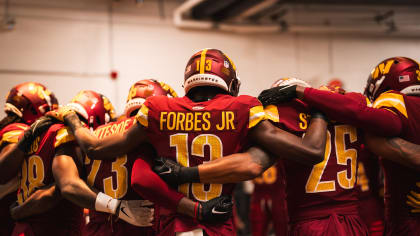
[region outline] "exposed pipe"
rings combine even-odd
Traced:
[[[354,25],[306,25],[286,24],[287,26],[285,30],[284,24],[272,24],[268,25],[246,24],[242,25],[238,24],[217,23],[209,21],[198,21],[184,18],[190,11],[193,8],[206,0],[189,0],[184,3],[174,11],[174,23],[176,27],[187,29],[200,29],[204,30],[211,29],[218,29],[222,31],[250,34],[251,33],[277,33],[287,31],[287,32],[308,33],[347,33],[378,34],[386,34],[386,33],[398,35],[420,35],[420,26],[402,26],[398,25],[396,32],[389,32],[390,27],[385,25],[378,25],[374,24],[368,25],[364,24]],[[266,1],[271,2],[271,0]]]
[[[280,31],[280,27],[275,25],[266,26],[256,25],[248,25],[226,24],[218,24],[214,22],[209,21],[205,21],[187,20],[183,17],[188,14],[190,10],[205,0],[190,0],[185,2],[175,10],[173,15],[174,25],[179,28],[190,29],[199,29],[203,30],[210,29],[217,29],[225,31],[240,33],[262,33],[275,32]],[[277,1],[269,0],[265,1],[273,4]],[[268,7],[264,3],[261,7]]]
[[[188,13],[191,9],[206,0],[189,0],[185,2],[174,11],[173,20],[175,26],[179,28],[183,28],[204,29],[210,29],[215,28],[215,23],[208,21],[203,21],[187,20],[183,19],[184,14]]]
[[[237,20],[238,21],[246,19],[246,18],[255,14],[263,10],[268,8],[273,5],[278,1],[276,0],[265,0],[250,8],[243,12],[239,15],[233,18],[233,20]]]

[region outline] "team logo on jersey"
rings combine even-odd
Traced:
[[[201,110],[205,108],[206,107],[200,106],[195,106],[191,108],[194,110]]]

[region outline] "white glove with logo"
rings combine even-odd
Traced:
[[[149,207],[153,205],[153,203],[147,200],[120,200],[112,198],[104,193],[100,192],[97,196],[95,204],[95,210],[102,212],[112,213],[116,215],[123,220],[131,224],[136,226],[145,227],[152,226],[152,224],[154,213],[154,209]]]

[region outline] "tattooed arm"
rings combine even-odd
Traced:
[[[258,147],[252,147],[243,153],[233,154],[198,166],[200,182],[211,183],[233,183],[253,179],[259,176],[267,169],[275,163],[277,159],[272,155],[270,155]]]
[[[313,165],[322,161],[325,153],[326,132],[327,122],[322,117],[312,117],[311,122],[303,139],[292,134],[277,128],[267,121],[262,121],[259,125],[255,127],[251,134],[254,143],[258,144],[258,147],[253,147],[243,153],[238,153],[223,157],[213,161],[193,167],[183,167],[173,161],[165,158],[161,158],[154,168],[161,178],[172,185],[181,184],[189,182],[216,183],[234,183],[255,178],[261,174],[278,160],[284,158],[308,165]]]
[[[365,138],[368,148],[377,155],[381,157],[398,163],[405,166],[413,169],[420,170],[420,145],[415,144],[402,139],[397,137],[395,138],[389,138],[379,137],[372,134],[366,134]]]

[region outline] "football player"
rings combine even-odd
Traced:
[[[105,95],[101,94],[104,103],[104,107],[106,111],[106,118],[105,116],[106,122],[113,122],[117,120],[117,117],[116,112],[114,107],[110,101]]]
[[[400,138],[386,138],[373,135],[369,133],[367,140],[367,144],[372,151],[376,154],[382,158],[390,160],[398,163],[407,167],[415,170],[420,171],[420,145],[415,144],[407,141]],[[420,182],[418,182],[413,186],[411,186],[411,190],[407,196],[406,201],[410,208],[410,213],[418,215],[420,212]]]
[[[282,161],[284,166],[286,181],[287,205],[290,221],[290,230],[289,235],[368,235],[367,229],[358,213],[358,194],[355,187],[358,161],[357,157],[360,150],[361,135],[359,130],[352,126],[336,122],[332,122],[328,127],[325,150],[325,156],[323,161],[315,165],[305,165],[286,159]],[[266,106],[265,108],[268,119],[279,128],[292,132],[298,136],[303,136],[308,129],[310,108],[300,100],[295,99],[287,103]],[[218,171],[218,166],[227,166],[222,160],[213,166],[211,162],[198,166],[198,170],[201,182],[217,183],[210,175],[216,175]],[[293,78],[283,78],[274,83],[272,87],[297,85],[305,87],[310,87],[306,82]],[[181,179],[185,179],[183,172],[189,172],[183,167],[172,168],[172,172],[179,173]],[[226,170],[235,173],[235,166]],[[161,175],[166,179],[171,177],[167,174]],[[274,200],[281,202],[282,197]],[[333,91],[339,92],[339,89]],[[285,158],[285,155],[279,157]],[[230,180],[226,179],[222,182]],[[170,165],[175,165],[167,162]]]
[[[364,92],[372,106],[367,105],[364,98],[356,99],[349,96],[298,86],[285,86],[263,91],[258,98],[264,103],[276,103],[289,100],[298,97],[310,105],[322,110],[332,119],[359,127],[376,135],[388,137],[396,136],[416,144],[420,144],[420,128],[416,118],[420,116],[420,98],[415,96],[420,94],[420,66],[416,61],[405,57],[393,57],[383,61],[374,68],[370,75]],[[400,164],[408,160],[404,159],[393,160],[381,159],[385,177],[385,213],[386,235],[414,235],[420,232],[420,217],[410,215],[410,208],[406,203],[406,197],[414,185],[420,181],[420,176],[418,171]]]
[[[19,159],[23,160],[23,154],[19,155],[12,151],[16,146],[19,138],[32,123],[46,112],[58,108],[58,102],[54,94],[47,89],[44,85],[33,82],[27,82],[18,85],[11,89],[6,98],[6,103],[4,109],[7,116],[0,121],[0,199],[0,217],[2,220],[0,227],[0,235],[11,235],[14,226],[14,222],[9,214],[9,206],[16,201],[16,193],[18,182],[17,173],[21,164],[10,160]]]
[[[138,192],[146,199],[149,199],[174,211],[186,204],[186,200],[191,207],[188,211],[184,213],[194,216],[194,203],[188,199],[181,199],[185,196],[171,189],[151,170],[150,163],[156,154],[154,148],[149,144],[144,144],[134,151],[111,160],[91,160],[86,156],[84,163],[86,167],[88,185],[114,198],[128,200],[139,200],[137,193],[133,190],[138,189],[147,190]],[[127,118],[98,127],[94,133],[100,139],[116,133],[125,133],[136,121],[135,116],[147,97],[154,96],[168,96],[177,97],[176,93],[167,84],[149,79],[137,81],[130,89],[125,108],[124,114]],[[123,221],[118,221],[108,214],[96,211],[90,211],[90,221],[83,230],[82,235],[156,235],[152,227],[138,227],[127,223]],[[134,189],[130,185],[132,179],[139,185],[134,185]]]
[[[279,156],[283,154],[302,162],[315,163],[322,161],[326,138],[326,122],[318,117],[313,117],[307,133],[303,139],[275,127],[265,119],[265,113],[261,104],[256,98],[248,96],[238,96],[240,82],[236,74],[236,67],[224,53],[216,49],[203,49],[193,55],[188,62],[185,71],[184,88],[187,96],[179,98],[170,98],[163,96],[149,97],[143,105],[136,116],[137,122],[124,134],[115,135],[99,140],[80,124],[78,117],[72,112],[63,109],[51,115],[58,119],[63,120],[71,127],[80,146],[94,159],[102,159],[111,158],[128,152],[148,141],[154,146],[159,156],[170,158],[185,166],[194,166],[207,161],[222,159],[221,157],[241,151],[252,141]],[[231,218],[226,223],[212,224],[205,224],[168,212],[165,220],[162,216],[166,212],[160,212],[163,229],[162,234],[172,235],[176,232],[195,232],[202,235],[203,231],[208,235],[229,235],[235,233]],[[233,184],[215,184],[189,183],[179,186],[178,190],[189,198],[203,202],[210,201],[218,196],[231,194]],[[250,174],[257,176],[270,166],[275,161],[271,160],[263,163],[254,159],[253,164],[254,168]],[[204,209],[201,204],[197,204],[197,213]]]
[[[384,221],[383,186],[383,176],[378,158],[365,147],[362,143],[361,150],[358,154],[357,184],[356,189],[358,190],[359,204],[359,212],[361,217],[367,226],[369,231],[369,235],[375,236],[379,236],[383,235],[384,229]]]
[[[273,228],[276,235],[287,235],[288,229],[288,218],[286,204],[286,195],[285,191],[286,185],[284,175],[284,168],[282,162],[277,162],[277,164],[270,167],[260,176],[253,180],[254,188],[251,198],[249,217],[251,225],[251,231],[253,236],[267,236],[270,223],[272,223]]]
[[[153,211],[147,207],[150,203],[143,201],[132,201],[118,200],[99,192],[98,194],[92,191],[80,177],[81,172],[81,161],[82,155],[68,129],[61,124],[54,124],[44,134],[39,136],[32,142],[19,145],[19,149],[27,153],[23,161],[19,182],[18,200],[20,211],[31,210],[27,200],[37,188],[50,185],[55,183],[64,199],[60,201],[49,210],[41,214],[29,217],[17,223],[12,235],[80,235],[80,230],[82,223],[82,207],[115,214],[124,220],[140,226],[150,226]],[[68,106],[72,107],[86,124],[93,129],[105,123],[106,112],[101,94],[91,91],[80,91]]]

